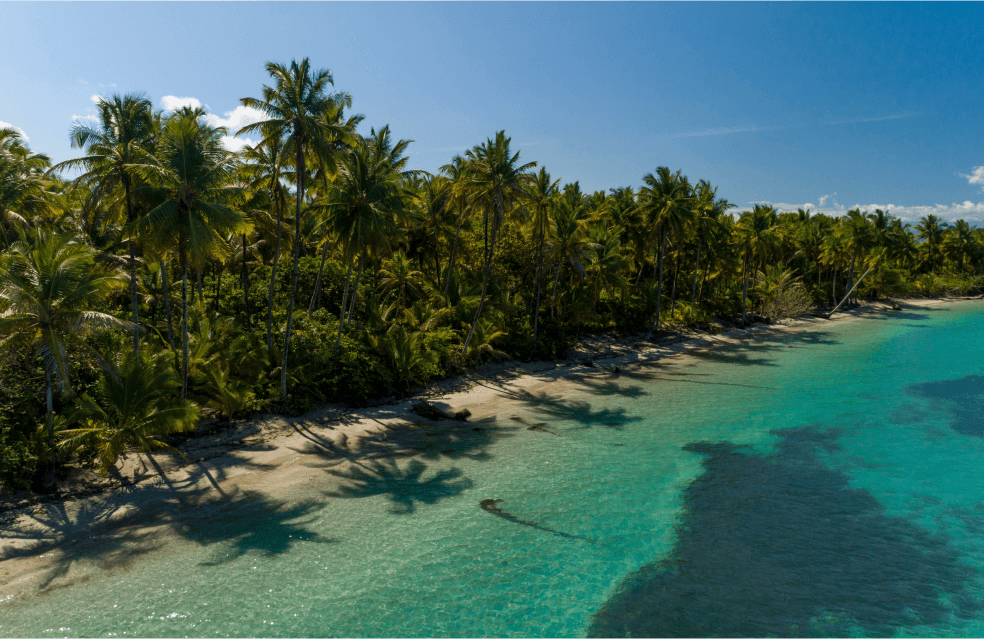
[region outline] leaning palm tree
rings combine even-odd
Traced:
[[[51,170],[79,169],[83,171],[74,181],[90,189],[91,197],[87,207],[101,203],[112,206],[121,204],[128,225],[132,225],[136,219],[133,196],[136,180],[133,165],[147,162],[150,151],[150,139],[156,129],[150,100],[143,95],[129,94],[121,96],[117,94],[107,99],[100,97],[96,104],[99,126],[91,126],[80,121],[74,125],[71,134],[72,147],[84,150],[85,156],[56,164]],[[134,352],[139,351],[137,272],[134,236],[131,228],[128,241]]]
[[[310,156],[323,167],[333,162],[336,155],[334,141],[351,135],[344,126],[336,123],[328,116],[338,111],[341,105],[351,106],[351,95],[342,92],[328,93],[327,88],[334,83],[331,71],[324,69],[312,71],[308,58],[304,58],[300,63],[292,61],[289,67],[273,62],[267,63],[266,68],[275,81],[275,87],[264,86],[261,100],[249,97],[241,99],[242,105],[260,110],[267,115],[267,119],[243,127],[237,134],[261,131],[264,137],[259,146],[280,142],[284,145],[281,159],[292,158],[296,172],[295,189],[295,235],[291,294],[286,325],[281,372],[281,397],[286,402],[289,346],[298,285],[298,270],[301,242],[301,211],[307,174],[306,163]]]
[[[113,374],[103,373],[92,394],[83,394],[69,419],[77,427],[60,431],[60,447],[72,450],[85,447],[95,453],[101,475],[116,472],[115,465],[128,448],[134,447],[143,452],[162,450],[177,451],[162,439],[167,435],[194,429],[198,416],[198,406],[191,401],[175,397],[181,383],[175,377],[169,358],[161,355],[149,359],[132,352],[124,357],[122,363]]]
[[[70,393],[72,388],[68,344],[71,339],[75,346],[89,351],[89,355],[102,362],[100,355],[79,340],[72,340],[73,336],[111,328],[133,330],[132,323],[118,319],[108,314],[88,309],[106,301],[113,294],[127,284],[122,273],[97,265],[95,251],[83,244],[42,229],[32,236],[25,235],[0,257],[0,345],[26,352],[40,352],[45,370],[48,437],[53,439],[53,389],[57,386],[63,393]]]
[[[177,114],[168,119],[152,163],[137,166],[138,173],[147,186],[148,198],[158,202],[157,206],[138,222],[137,228],[149,241],[151,251],[162,253],[173,247],[177,253],[182,273],[182,399],[187,393],[188,365],[188,268],[202,268],[211,260],[223,262],[230,257],[231,249],[225,238],[249,230],[249,224],[242,212],[229,205],[240,189],[231,182],[235,174],[236,157],[224,149],[220,138],[227,132],[222,128],[212,128],[193,114]]]
[[[484,253],[484,279],[478,307],[469,332],[462,349],[462,355],[466,354],[483,310],[494,260],[494,255],[498,233],[507,213],[513,209],[523,196],[529,177],[528,171],[536,166],[536,162],[519,164],[519,152],[513,154],[510,149],[511,139],[505,136],[504,131],[499,131],[493,140],[488,138],[485,143],[466,152],[468,166],[462,180],[468,195],[468,202],[483,209],[484,235],[487,241]]]
[[[691,191],[687,178],[681,175],[679,170],[673,173],[666,167],[658,167],[655,175],[650,173],[643,177],[644,186],[640,188],[638,196],[640,209],[644,212],[649,229],[660,238],[659,247],[657,301],[656,315],[650,328],[650,334],[659,329],[662,287],[664,276],[663,266],[668,233],[679,234],[688,223],[691,213],[690,205]]]

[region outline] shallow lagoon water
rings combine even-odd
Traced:
[[[0,635],[7,636],[942,636],[984,636],[984,425],[984,305],[969,303],[823,324],[794,334],[766,337],[644,369],[651,376],[587,377],[577,384],[551,383],[502,403],[502,410],[465,436],[435,436],[434,446],[413,456],[360,459],[344,470],[328,452],[305,457],[325,473],[324,481],[286,487],[276,499],[246,491],[228,494],[224,505],[198,509],[180,487],[159,486],[161,498],[174,503],[177,525],[146,535],[121,535],[51,566],[51,586],[41,594],[14,596],[0,603]],[[38,548],[83,531],[107,512],[70,515],[50,512],[51,531]],[[58,576],[72,563],[86,575],[66,582]],[[479,507],[488,498],[512,520]],[[532,431],[511,417],[547,426]]]

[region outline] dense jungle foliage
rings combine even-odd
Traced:
[[[361,115],[347,115],[353,98],[333,89],[331,72],[312,69],[307,61],[267,65],[272,83],[241,103],[265,116],[238,132],[216,128],[200,108],[159,113],[143,95],[115,95],[99,100],[97,121],[79,121],[70,134],[80,157],[54,166],[11,129],[0,130],[0,479],[8,488],[42,487],[71,463],[114,474],[127,451],[169,449],[168,436],[192,429],[206,415],[232,420],[261,411],[298,411],[325,401],[355,404],[405,393],[418,385],[497,358],[554,358],[582,335],[603,332],[657,336],[678,326],[777,319],[866,297],[966,293],[980,289],[984,249],[983,230],[927,216],[912,226],[881,211],[849,211],[841,217],[760,206],[740,213],[711,186],[660,166],[639,185],[587,193],[525,160],[502,131],[453,159],[436,174],[408,169],[408,140],[396,139],[387,126],[360,136]],[[223,146],[222,137],[240,132],[262,140],[233,154]]]

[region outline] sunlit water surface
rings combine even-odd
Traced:
[[[434,444],[414,458],[362,459],[350,470],[335,470],[324,456],[325,482],[287,488],[278,502],[243,492],[227,507],[186,514],[188,524],[145,538],[129,536],[83,560],[89,577],[35,596],[21,595],[0,603],[0,634],[7,636],[784,636],[983,636],[984,576],[984,304],[970,303],[824,325],[791,336],[768,338],[646,370],[656,377],[596,377],[568,387],[548,384],[462,436],[435,435]],[[84,530],[84,522],[65,518],[61,534]],[[501,499],[494,505],[511,520],[479,506],[485,499]],[[511,416],[549,429],[529,430]]]

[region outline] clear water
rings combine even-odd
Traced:
[[[41,594],[0,597],[0,635],[7,636],[890,636],[983,636],[984,571],[984,305],[969,303],[830,324],[786,337],[750,341],[712,354],[646,369],[657,377],[586,378],[562,392],[546,387],[470,430],[442,428],[398,442],[409,453],[395,458],[360,458],[350,471],[332,465],[332,454],[311,454],[308,462],[324,469],[326,481],[285,488],[278,501],[246,491],[228,495],[223,505],[197,510],[193,494],[160,486],[160,498],[173,503],[172,514],[145,538],[120,523],[151,523],[127,513],[102,534],[89,532],[113,507],[69,516],[54,510],[45,516],[53,528],[38,541],[40,552],[66,536],[92,535],[92,545],[51,563],[51,586]],[[512,520],[479,507],[488,498]],[[553,431],[528,430],[514,415]],[[59,581],[69,567],[85,576]],[[341,475],[342,489],[328,489]]]

